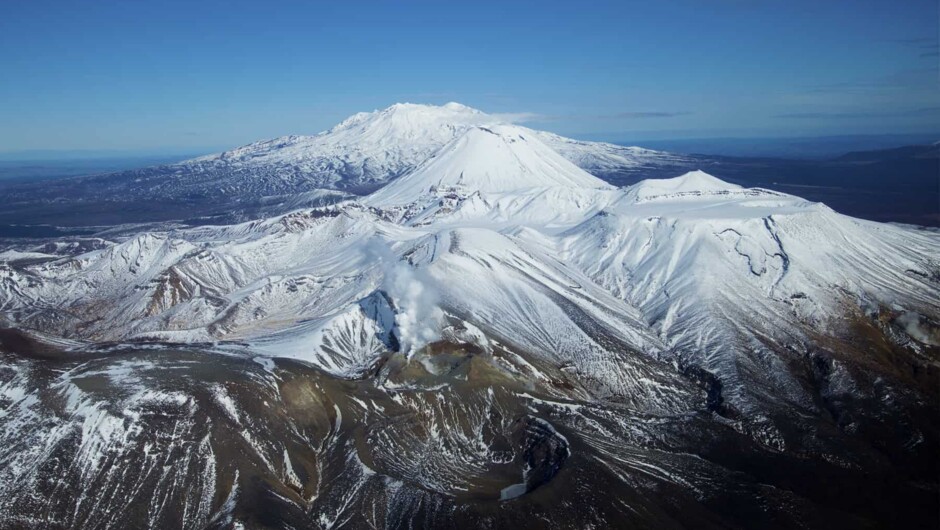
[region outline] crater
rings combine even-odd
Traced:
[[[546,420],[526,414],[512,415],[491,392],[480,392],[473,395],[441,397],[432,393],[398,396],[410,411],[384,422],[365,427],[357,441],[359,455],[364,464],[377,472],[417,487],[459,499],[478,500],[509,500],[523,495],[553,480],[570,454],[568,441]]]

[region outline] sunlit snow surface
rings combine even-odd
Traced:
[[[133,523],[198,527],[236,524],[321,527],[397,526],[409,520],[438,525],[461,513],[469,525],[585,526],[589,525],[796,526],[850,521],[884,525],[912,506],[936,507],[938,438],[936,418],[940,305],[940,233],[857,220],[791,195],[733,185],[701,172],[615,189],[577,165],[579,143],[491,119],[466,107],[450,105],[393,121],[380,112],[354,116],[324,136],[282,140],[279,157],[313,141],[340,147],[346,130],[375,137],[355,164],[383,164],[376,174],[409,170],[369,196],[235,225],[198,227],[9,250],[0,255],[0,308],[6,327],[32,331],[44,347],[12,334],[6,338],[0,414],[0,520],[19,525],[46,520],[52,526],[121,527]],[[250,161],[263,144],[198,161]],[[841,486],[832,488],[806,483],[813,472]],[[840,491],[855,483],[863,492]],[[163,344],[147,351],[140,342]]]
[[[288,136],[254,143],[225,152],[171,164],[118,172],[34,183],[4,189],[0,197],[8,208],[4,222],[12,225],[41,223],[74,225],[109,225],[131,222],[177,221],[226,224],[282,214],[300,208],[321,206],[371,192],[440,157],[443,149],[451,149],[484,131],[509,126],[505,116],[489,114],[455,103],[438,107],[414,104],[397,104],[382,110],[357,114],[325,132],[310,136]],[[554,150],[550,155],[542,148],[540,156],[548,156],[544,162],[531,160],[527,163],[554,165],[553,159],[564,158],[583,169],[606,178],[631,179],[644,172],[690,166],[692,159],[682,155],[597,142],[580,142],[545,132],[515,126],[518,134]],[[58,233],[48,226],[33,227],[37,233]],[[492,137],[488,143],[473,141],[478,147],[491,147],[498,137]],[[516,164],[500,169],[491,163],[487,169],[506,172]],[[518,187],[532,182],[532,177],[518,182]],[[495,150],[493,159],[504,161]],[[459,148],[462,157],[470,150]]]

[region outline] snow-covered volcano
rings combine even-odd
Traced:
[[[431,157],[443,146],[470,128],[500,123],[500,119],[457,103],[450,103],[439,107],[404,103],[393,105],[383,110],[358,113],[330,129],[314,136],[288,136],[250,144],[230,151],[182,162],[180,166],[198,167],[227,166],[247,168],[269,168],[276,173],[287,170],[296,178],[307,178],[309,186],[325,188],[354,188],[380,185],[411,170]]]
[[[424,194],[437,189],[461,189],[473,192],[491,193],[520,191],[527,192],[541,188],[562,187],[572,189],[611,189],[610,185],[574,165],[545,144],[530,130],[518,126],[498,125],[489,127],[479,126],[471,127],[445,146],[432,158],[409,173],[368,197],[365,202],[376,205],[403,205],[411,203]]]
[[[8,216],[21,211],[20,220],[38,215],[47,224],[105,224],[123,222],[161,221],[210,217],[228,223],[285,213],[298,208],[327,204],[358,195],[367,194],[431,161],[441,150],[470,131],[510,126],[511,115],[493,115],[456,103],[439,106],[402,103],[371,112],[358,113],[326,131],[311,136],[293,135],[253,143],[232,150],[168,165],[19,186],[2,191],[0,198],[9,208]],[[647,168],[688,167],[692,162],[688,157],[638,148],[571,140],[553,134],[516,126],[519,133],[531,142],[539,141],[560,157],[597,176],[635,174]],[[51,220],[36,212],[50,211]],[[122,215],[108,214],[108,210],[121,210]]]
[[[441,158],[439,151],[446,147],[452,156],[499,156],[500,151],[494,148],[496,138],[483,138],[477,133],[502,128],[508,134],[511,116],[493,115],[454,102],[439,106],[408,104],[395,104],[385,109],[356,114],[329,130],[314,136],[289,136],[256,143],[218,154],[183,162],[178,166],[192,169],[227,166],[291,175],[305,180],[308,187],[347,189],[353,190],[374,188],[409,173],[432,158]],[[589,169],[612,169],[673,160],[676,155],[644,149],[594,142],[580,142],[552,134],[525,128],[517,125],[513,134],[544,144],[554,151],[550,156],[544,150],[538,158],[564,158],[576,165]],[[507,160],[491,161],[491,168],[496,169]],[[462,136],[461,142],[451,143]]]
[[[419,349],[454,319],[561,363],[588,355],[596,360],[582,366],[613,387],[620,376],[601,368],[615,353],[595,336],[598,332],[627,349],[680,358],[712,371],[727,384],[740,382],[741,364],[766,340],[776,344],[808,343],[813,332],[838,328],[851,315],[885,311],[931,329],[937,318],[940,243],[936,233],[851,219],[818,204],[773,191],[741,188],[700,171],[617,189],[568,160],[590,158],[593,147],[522,127],[455,103],[438,107],[402,104],[381,111],[357,114],[322,135],[268,141],[193,162],[263,164],[289,159],[295,168],[327,158],[370,171],[366,180],[393,182],[365,197],[243,224],[138,234],[71,257],[8,252],[0,270],[0,306],[11,323],[77,339],[245,340],[278,345],[267,350],[312,360],[338,373],[356,373],[393,345],[390,336]],[[935,332],[914,333],[911,344],[936,342]],[[351,337],[328,339],[336,333],[369,336],[369,347]]]
[[[326,398],[322,441],[325,448],[369,448],[370,457],[344,453],[336,465],[355,476],[353,490],[333,498],[342,513],[349,498],[386,498],[401,513],[447,504],[473,487],[505,502],[551,479],[568,457],[613,483],[642,491],[649,476],[696,499],[729,473],[719,455],[713,464],[674,456],[698,451],[699,429],[685,430],[689,421],[708,426],[723,456],[729,447],[759,447],[760,455],[789,453],[851,473],[882,462],[881,450],[923,460],[939,437],[935,429],[916,418],[933,397],[940,343],[940,233],[912,227],[861,221],[792,195],[731,184],[699,171],[617,189],[583,169],[613,159],[612,148],[582,144],[506,123],[460,105],[429,107],[402,105],[351,118],[323,135],[264,143],[191,162],[195,165],[276,163],[314,168],[326,183],[390,183],[366,196],[236,224],[128,234],[8,250],[0,255],[0,311],[4,324],[74,348],[106,343],[210,344],[232,356],[298,359],[332,383],[371,402],[339,398],[348,414],[382,417],[376,430],[338,443],[343,411]],[[892,433],[879,450],[859,449],[849,461],[837,455],[861,433]],[[32,468],[13,455],[12,476],[0,475],[0,493],[9,493]],[[481,431],[493,424],[502,437],[526,424],[517,444],[483,441]],[[493,482],[488,466],[512,461],[521,477]],[[788,514],[794,494],[768,501],[761,493],[759,506]],[[248,440],[258,456],[275,451],[287,469],[287,449]],[[221,406],[242,431],[237,409],[226,397]],[[299,482],[260,456],[268,474]],[[404,416],[425,422],[402,434]],[[34,411],[25,400],[20,413],[26,425]],[[329,502],[328,493],[295,503]],[[582,432],[583,443],[569,445],[566,437]],[[571,428],[563,437],[554,430],[554,422]],[[550,410],[534,420],[525,415]]]
[[[65,257],[8,251],[1,270],[0,306],[11,323],[70,338],[100,340],[244,340],[271,354],[304,358],[338,374],[358,374],[391,348],[418,349],[458,320],[486,337],[538,355],[551,364],[575,362],[606,388],[626,392],[624,374],[608,365],[624,351],[644,352],[652,358],[675,357],[716,374],[736,397],[749,393],[741,371],[760,371],[750,358],[771,344],[810,344],[816,332],[835,333],[855,315],[887,314],[912,321],[916,327],[897,325],[916,344],[933,345],[936,339],[940,239],[936,233],[851,219],[822,205],[770,190],[742,188],[701,172],[616,189],[570,163],[528,130],[512,125],[472,126],[455,136],[430,159],[366,198],[243,224],[141,234],[86,253]],[[797,383],[776,372],[772,376],[783,392],[791,392]],[[351,118],[343,129],[371,121],[368,115]],[[746,408],[751,401],[742,396],[736,406]]]

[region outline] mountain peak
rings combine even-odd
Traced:
[[[587,174],[617,173],[618,168],[637,168],[654,160],[659,161],[677,157],[665,153],[645,151],[608,144],[574,141],[554,134],[518,127],[510,130],[506,115],[486,113],[457,102],[450,102],[439,106],[401,102],[382,109],[354,114],[329,130],[313,136],[288,136],[254,143],[222,153],[197,158],[169,166],[180,192],[194,187],[215,190],[215,183],[198,179],[192,182],[184,176],[191,173],[227,176],[224,188],[233,194],[291,195],[317,189],[338,189],[364,195],[389,182],[415,171],[439,155],[444,147],[474,128],[467,139],[484,134],[506,136],[498,144],[516,141],[519,145],[505,147],[505,153],[526,147],[520,136],[530,143],[538,141],[538,150],[548,152],[553,162],[544,164],[556,168],[566,165],[561,174],[578,175],[575,179],[563,178],[565,182],[580,181],[587,188],[605,185]],[[486,179],[478,191],[506,191],[513,182],[521,182],[516,174],[497,184]],[[482,147],[487,139],[470,142],[480,161],[486,161],[491,155]],[[536,187],[558,187],[550,176],[546,182],[531,183]],[[518,168],[518,160],[507,159],[509,166]],[[465,161],[460,162],[479,166],[482,162]]]
[[[461,117],[490,117],[485,112],[456,102],[450,102],[443,105],[438,105],[403,102],[397,102],[383,109],[377,109],[372,112],[359,113],[353,116],[362,116],[370,118],[375,118],[394,115],[399,116],[404,115],[424,118],[457,119],[459,122]]]
[[[476,112],[482,112],[457,102],[452,101],[443,105],[443,108],[454,110],[470,110]]]
[[[659,179],[659,183],[664,186],[672,186],[677,192],[686,191],[715,191],[737,189],[741,189],[741,186],[729,183],[701,170],[693,170],[677,177],[666,179]]]
[[[411,173],[400,178],[371,195],[367,201],[376,205],[400,205],[410,203],[432,189],[461,187],[469,191],[496,193],[522,189],[556,187],[585,188],[610,188],[610,185],[579,168],[546,145],[528,129],[508,124],[472,126],[448,144],[434,157]]]
[[[451,103],[441,106],[418,104],[404,102],[394,104],[384,109],[358,113],[350,117],[323,134],[342,134],[347,131],[357,134],[369,134],[373,132],[382,135],[390,135],[409,140],[429,135],[438,136],[441,131],[445,132],[476,125],[498,122],[498,119],[483,112],[457,103]],[[452,137],[452,133],[444,135]]]
[[[460,103],[458,102],[452,101],[441,105],[437,105],[420,103],[402,102],[395,103],[384,109],[385,111],[392,110],[415,110],[420,109],[433,110],[437,109],[455,111],[469,111],[474,113],[483,114],[483,112],[479,110]]]
[[[742,189],[742,187],[722,180],[700,170],[694,170],[674,178],[660,179],[647,179],[639,182],[632,187],[633,198],[638,202],[660,198],[679,197],[692,197],[725,193]]]

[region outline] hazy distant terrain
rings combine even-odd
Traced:
[[[850,152],[886,150],[900,146],[921,145],[930,145],[940,140],[940,130],[933,133],[918,134],[844,135],[800,137],[760,137],[655,139],[624,141],[615,141],[613,136],[602,137],[593,135],[585,139],[608,141],[626,145],[640,145],[653,149],[674,152],[736,157],[817,160],[831,159]]]
[[[29,159],[14,155],[0,156],[0,184],[7,185],[13,182],[22,183],[41,180],[62,178],[120,171],[137,168],[171,163],[190,158],[192,154],[185,155],[119,156],[106,156],[71,158],[66,155],[62,157]]]

